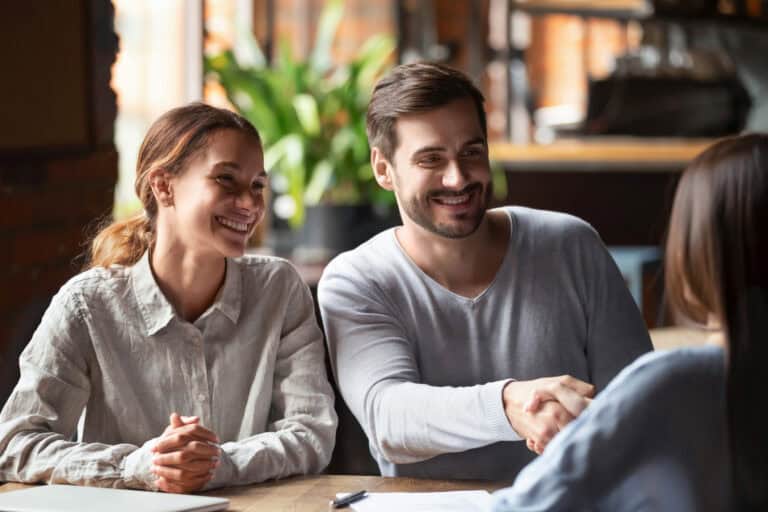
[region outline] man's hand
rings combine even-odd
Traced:
[[[193,492],[200,489],[209,481],[218,462],[220,451],[217,445],[219,439],[214,433],[200,425],[198,417],[181,417],[177,413],[173,413],[170,418],[170,423],[153,449],[154,454],[152,472],[158,477],[156,483],[159,489],[166,492],[177,493]]]
[[[594,395],[594,386],[570,376],[562,376],[537,379],[530,381],[512,381],[505,386],[502,393],[504,409],[512,427],[520,436],[526,439],[528,448],[540,454],[555,435],[586,408]]]

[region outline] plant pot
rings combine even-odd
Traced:
[[[294,258],[305,261],[327,261],[338,254],[356,247],[378,233],[392,226],[399,225],[400,221],[396,208],[378,208],[366,203],[366,205],[320,205],[307,207],[305,213],[305,222],[300,231],[294,251]]]

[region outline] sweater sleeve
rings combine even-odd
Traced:
[[[76,426],[91,393],[87,346],[90,338],[83,317],[86,313],[82,307],[77,307],[77,293],[61,291],[54,297],[32,339],[20,357],[20,379],[0,414],[0,480],[29,483],[70,484],[148,489],[155,489],[154,478],[150,472],[152,440],[141,447],[125,443],[113,445],[75,441]]]
[[[337,260],[327,267],[319,286],[318,294],[331,360],[342,396],[361,425],[375,449],[387,460],[393,463],[414,463],[445,453],[461,452],[500,441],[520,440],[505,416],[502,400],[502,389],[508,380],[496,381],[478,385],[458,387],[429,385],[421,383],[414,340],[408,339],[396,312],[388,306],[385,294]]]
[[[325,351],[310,292],[293,270],[292,295],[287,310],[276,360],[271,400],[270,420],[265,431],[235,442],[227,442],[222,445],[222,462],[206,488],[247,484],[299,474],[318,473],[328,465],[334,447],[337,422],[333,394],[325,369]]]
[[[578,246],[583,274],[583,285],[586,292],[587,338],[586,354],[589,366],[591,381],[599,391],[605,388],[616,375],[639,356],[653,350],[648,330],[617,266],[597,234],[592,228],[585,225],[579,234]]]

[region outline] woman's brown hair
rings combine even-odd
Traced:
[[[87,267],[108,267],[113,264],[134,265],[155,241],[155,223],[158,207],[150,185],[149,175],[155,170],[160,168],[173,175],[181,173],[190,159],[205,147],[213,132],[224,129],[234,129],[260,141],[258,133],[251,123],[237,113],[200,103],[194,103],[167,111],[152,124],[139,150],[136,172],[135,190],[143,206],[143,212],[123,221],[113,222],[98,233],[91,243],[90,256]]]
[[[671,217],[665,259],[666,286],[673,309],[687,319],[703,323],[710,312],[719,320],[725,332],[728,346],[727,395],[727,418],[730,445],[734,510],[768,510],[768,441],[763,428],[765,382],[763,377],[768,361],[768,134],[749,134],[719,141],[700,154],[685,171],[678,186]]]

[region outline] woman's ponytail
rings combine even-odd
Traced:
[[[88,267],[108,267],[115,264],[129,266],[135,264],[152,245],[154,236],[154,231],[152,227],[152,222],[143,212],[126,220],[114,222],[103,229],[96,235],[91,243]]]

